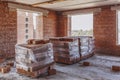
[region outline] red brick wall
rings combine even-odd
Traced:
[[[44,15],[43,18],[43,38],[48,39],[50,37],[54,37],[58,35],[56,35],[57,33],[56,29],[57,25],[57,17],[56,12],[50,11],[48,15]]]
[[[96,48],[96,52],[99,53],[111,55],[119,55],[120,57],[120,46],[117,46],[116,43],[116,24],[117,26],[116,21],[116,11],[112,11],[110,6],[105,6],[107,7],[102,7],[102,11],[100,13],[94,14],[94,32],[95,40],[96,44],[95,42]]]
[[[68,30],[68,19],[67,15],[62,15],[60,12],[58,15],[58,20],[57,18],[58,22],[57,31],[57,36],[60,37],[67,36]]]
[[[15,47],[14,47],[16,43],[17,39],[17,33],[16,35],[17,31],[17,15],[16,11],[9,11],[9,8],[7,7],[7,3],[0,2],[0,52],[4,54],[7,54],[7,57],[11,57],[8,55],[16,53],[15,52]]]

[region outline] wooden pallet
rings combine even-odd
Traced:
[[[17,73],[27,76],[32,78],[36,78],[40,76],[41,74],[48,73],[49,75],[53,75],[56,74],[56,71],[53,67],[53,65],[49,65],[51,66],[47,66],[40,69],[36,71],[32,72],[28,71],[18,68],[17,69]]]
[[[54,58],[55,62],[60,63],[66,64],[71,65],[69,64],[74,64],[80,61],[80,57],[78,58],[73,59],[71,60],[64,58],[58,57],[56,57]]]

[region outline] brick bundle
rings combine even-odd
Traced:
[[[54,58],[56,62],[60,63],[71,64],[75,63],[79,61],[80,61],[80,56],[79,52],[78,39],[76,38],[60,37],[55,37],[57,38],[50,38],[50,42],[53,43]]]
[[[55,60],[57,62],[69,64],[72,64],[77,62],[81,60],[81,59],[85,59],[93,55],[94,53],[94,46],[95,48],[94,44],[94,40],[93,37],[87,36],[77,36],[75,37],[62,37],[50,38],[50,42],[54,43],[53,44],[53,48]]]
[[[94,53],[95,48],[94,43],[94,38],[89,36],[81,36],[80,39],[80,47],[81,51],[80,49],[81,55],[82,57],[80,58],[85,59],[92,56]]]
[[[81,56],[81,59],[85,59],[92,56],[93,55],[94,55],[95,46],[94,43],[94,38],[91,36],[78,36],[74,37],[79,39],[79,48]]]
[[[16,56],[16,65],[17,71],[18,73],[26,75],[32,77],[36,77],[44,73],[48,72],[48,71],[53,69],[54,67],[53,68],[54,64],[53,53],[53,48],[51,43],[47,43],[45,44],[23,44],[17,45],[15,46]]]

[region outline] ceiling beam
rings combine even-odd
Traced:
[[[51,4],[59,2],[67,1],[69,0],[51,0],[49,1],[41,2],[33,4],[31,5],[34,6],[38,6],[42,4]]]
[[[66,11],[61,14],[65,15],[76,15],[83,14],[94,13],[101,12],[101,8],[96,8],[92,9],[89,9],[77,10],[70,11]]]
[[[48,10],[37,7],[34,7],[30,5],[28,5],[17,3],[19,4],[15,3],[8,2],[8,7],[10,8],[14,8],[19,9],[28,10],[36,12],[42,12],[44,14],[48,14],[50,12]]]

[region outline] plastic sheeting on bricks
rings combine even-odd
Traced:
[[[50,38],[50,42],[54,43],[53,44],[53,48],[55,60],[57,62],[68,64],[76,62],[78,59],[79,57],[80,59],[79,48],[79,44],[78,46],[79,43],[78,38],[63,37],[56,37],[54,38]],[[59,59],[61,58],[64,60]]]
[[[91,36],[77,36],[74,38],[79,38],[80,43],[79,41],[80,44],[79,46],[80,48],[81,59],[82,57],[83,59],[86,55],[88,57],[92,55],[90,54],[94,54],[95,47],[94,42],[94,38]]]
[[[45,67],[47,67],[51,66],[49,64],[50,64],[54,65],[51,63],[54,63],[53,49],[53,45],[51,43],[47,43],[45,44],[34,44],[36,45],[30,44],[19,44],[15,46],[16,58],[15,56],[16,60],[16,67],[17,69],[21,69],[30,72],[28,71],[32,72],[37,71],[42,68]],[[49,65],[49,66],[46,66],[48,65]]]

